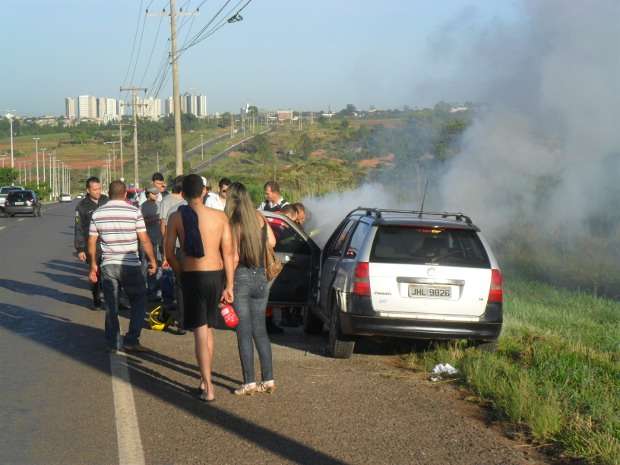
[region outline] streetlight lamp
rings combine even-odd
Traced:
[[[41,139],[38,137],[33,137],[35,138],[31,138],[35,141],[36,165],[36,181],[37,189],[39,186],[39,168],[38,149],[38,141]]]

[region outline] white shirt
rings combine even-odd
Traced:
[[[207,207],[222,211],[224,211],[226,203],[226,200],[222,198],[219,194],[213,193],[209,193],[206,199],[205,204]]]

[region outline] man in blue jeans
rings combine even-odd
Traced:
[[[105,335],[108,346],[112,351],[121,349],[120,327],[118,318],[119,296],[120,289],[124,290],[130,301],[131,313],[129,329],[124,338],[122,348],[127,351],[139,351],[146,350],[138,343],[146,311],[146,286],[138,253],[140,244],[148,260],[148,272],[151,276],[157,272],[157,264],[152,245],[140,210],[126,202],[126,185],[120,181],[113,181],[109,187],[110,201],[93,213],[89,231],[88,252],[91,259],[89,278],[94,283],[97,278],[97,264],[95,258],[97,243],[101,245],[102,256],[101,273],[106,310]]]

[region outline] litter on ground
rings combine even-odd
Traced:
[[[447,363],[443,364],[442,363],[435,365],[431,372],[430,380],[434,382],[442,380],[442,379],[451,378],[458,374],[460,372],[456,368],[451,365]]]

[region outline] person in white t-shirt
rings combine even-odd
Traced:
[[[217,193],[209,193],[206,200],[205,204],[207,207],[222,211],[224,211],[226,204],[227,192],[229,187],[232,183],[231,179],[225,178],[221,178],[218,184],[219,192]]]

